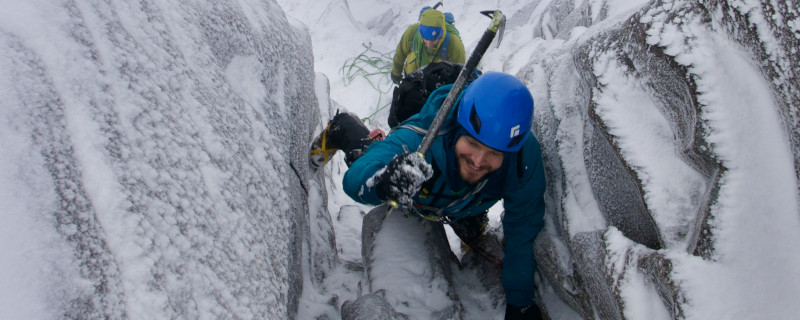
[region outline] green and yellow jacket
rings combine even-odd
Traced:
[[[464,64],[466,59],[464,46],[458,32],[453,25],[443,21],[442,29],[446,31],[440,39],[439,43],[434,49],[428,49],[424,44],[418,31],[419,23],[413,24],[406,29],[396,49],[393,64],[392,74],[399,76],[410,73],[419,68],[432,62],[447,61],[460,64]]]

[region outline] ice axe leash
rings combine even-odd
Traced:
[[[436,115],[416,152],[423,158],[432,145],[433,140],[438,134],[446,118],[463,88],[469,75],[472,74],[496,35],[499,33],[501,36],[498,40],[498,46],[504,30],[506,19],[500,10],[482,11],[481,13],[492,19],[490,24],[483,34],[474,50],[472,52],[464,67],[460,72],[457,78]],[[400,206],[395,200],[386,200],[387,204],[392,208],[396,208]]]

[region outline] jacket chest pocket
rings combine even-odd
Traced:
[[[405,73],[408,74],[412,73],[414,70],[418,69],[418,63],[417,58],[414,52],[412,50],[407,56],[405,62]]]

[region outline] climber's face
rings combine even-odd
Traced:
[[[419,34],[423,40],[424,44],[428,49],[432,49],[436,47],[439,42],[442,38],[444,31],[441,27],[430,26],[422,24],[422,21],[418,28]]]
[[[502,166],[503,160],[503,152],[494,149],[485,145],[469,135],[463,135],[458,138],[455,147],[455,154],[460,175],[463,180],[470,184],[475,184],[489,174],[497,170]]]
[[[433,40],[427,40],[423,39],[424,45],[429,49],[434,49],[438,43],[439,41],[439,39]]]

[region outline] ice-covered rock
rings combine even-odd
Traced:
[[[800,155],[798,111],[800,92],[796,78],[800,67],[796,21],[798,6],[779,2],[674,1],[644,2],[628,11],[613,10],[614,1],[588,1],[566,17],[583,14],[594,17],[595,11],[585,8],[605,8],[604,20],[580,19],[574,21],[592,21],[592,25],[572,24],[579,33],[564,37],[564,45],[538,53],[518,74],[532,88],[537,105],[536,134],[542,142],[548,175],[549,229],[537,239],[535,253],[546,285],[585,319],[630,319],[727,317],[700,302],[708,299],[706,290],[724,294],[726,286],[768,286],[770,276],[733,280],[737,271],[748,275],[749,261],[736,251],[744,242],[757,247],[750,227],[780,230],[768,235],[779,243],[794,236],[797,225],[798,161]],[[760,305],[777,315],[790,307],[789,299],[783,295],[771,300],[739,301],[733,296],[730,303]],[[705,282],[684,272],[690,266],[702,266],[730,277],[730,283]],[[524,11],[542,13],[528,19],[542,23],[554,12],[561,12],[560,1],[532,4]],[[786,279],[796,279],[792,262],[775,267],[786,272]],[[772,262],[775,258],[764,249],[763,260]],[[797,292],[788,285],[778,292]],[[747,306],[737,316],[751,314]],[[777,178],[775,185],[760,182]],[[551,33],[559,33],[549,23]]]
[[[315,209],[309,224],[309,188],[314,187],[307,172],[307,144],[320,115],[314,89],[313,57],[308,30],[288,20],[275,1],[127,1],[4,1],[0,22],[0,142],[4,155],[0,157],[3,233],[1,284],[16,295],[4,295],[1,308],[5,318],[144,319],[295,318],[305,272],[318,279],[336,261],[330,219],[324,207]]]

